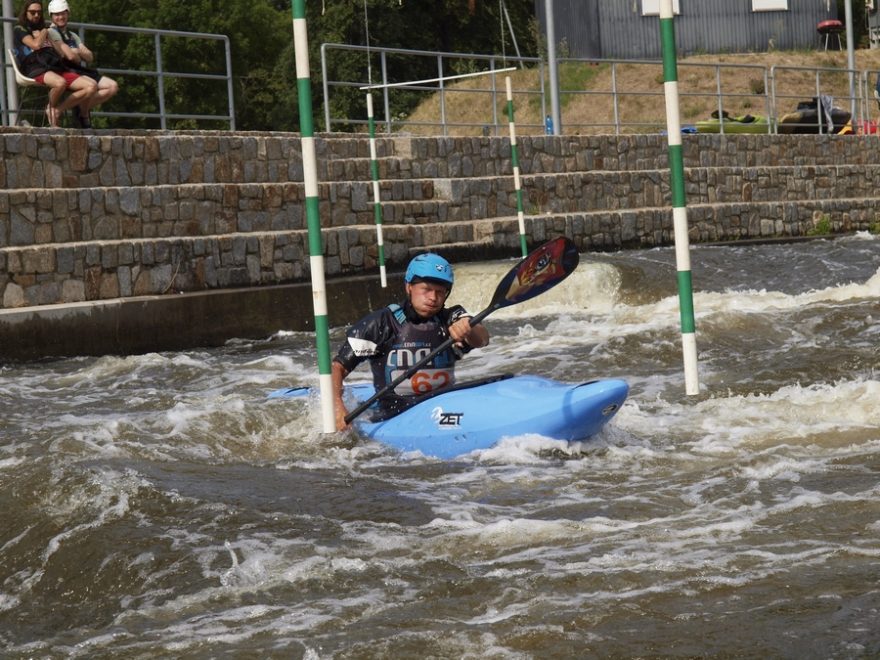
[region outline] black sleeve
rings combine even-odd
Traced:
[[[455,305],[446,309],[447,316],[445,320],[447,327],[455,322],[464,316],[471,316],[461,305]]]
[[[447,327],[463,317],[473,317],[461,305],[455,305],[444,310],[446,314],[445,321]],[[459,357],[471,351],[473,348],[464,342],[462,346],[455,346],[454,350]]]
[[[22,46],[23,48],[23,37],[28,35],[28,33],[21,25],[15,25],[13,31],[13,48],[14,54],[20,64],[23,57]]]
[[[342,365],[349,372],[353,371],[359,364],[371,358],[384,352],[386,343],[392,339],[394,334],[394,324],[393,313],[389,308],[385,307],[369,314],[350,327],[346,334],[346,340],[339,348],[334,360]]]

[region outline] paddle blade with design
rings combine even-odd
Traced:
[[[516,304],[536,297],[558,284],[574,271],[579,262],[579,255],[575,244],[567,238],[559,237],[541,245],[526,256],[503,278],[497,287],[489,308],[472,318],[472,324],[478,323],[490,313],[498,309]]]

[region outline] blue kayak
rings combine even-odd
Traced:
[[[425,455],[445,459],[492,447],[503,438],[532,434],[565,441],[581,441],[597,434],[621,407],[628,394],[627,382],[614,379],[598,380],[577,384],[562,383],[538,376],[502,376],[454,386],[427,398],[392,418],[375,422],[369,419],[369,410],[352,422],[359,434],[403,451],[418,451]],[[364,401],[375,393],[372,384],[355,384],[345,389],[356,401]],[[277,390],[269,394],[269,398],[292,398],[308,396],[309,388],[300,387]]]

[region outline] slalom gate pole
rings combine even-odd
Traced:
[[[509,127],[511,150],[511,160],[514,179],[521,250],[523,258],[528,254],[524,220],[523,200],[516,134],[514,116],[514,110],[512,90],[512,85],[510,76],[505,76],[507,103],[507,114],[509,121]]]
[[[660,0],[660,25],[668,138],[668,155],[671,173],[673,217],[683,356],[686,395],[695,395],[699,393],[696,342],[686,203],[685,196],[682,139],[680,116],[673,6],[672,0]]]
[[[330,347],[324,260],[320,221],[314,129],[308,48],[308,38],[305,5],[305,0],[292,0],[293,28],[297,82],[297,92],[301,134],[301,142],[306,202],[305,206],[307,223],[316,340],[319,375],[322,426],[324,434],[336,431],[332,386]]]
[[[376,136],[372,93],[367,93],[366,97],[369,129],[370,160],[374,207],[374,214],[377,236],[378,258],[381,286],[387,288],[387,281],[382,223],[383,219],[379,181],[379,171],[377,155]]]

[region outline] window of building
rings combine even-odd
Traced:
[[[752,10],[756,12],[761,11],[773,11],[788,10],[788,0],[752,0]]]
[[[659,15],[660,11],[660,0],[642,0],[642,15],[646,16]],[[673,12],[677,15],[680,13],[679,0],[673,0]]]

